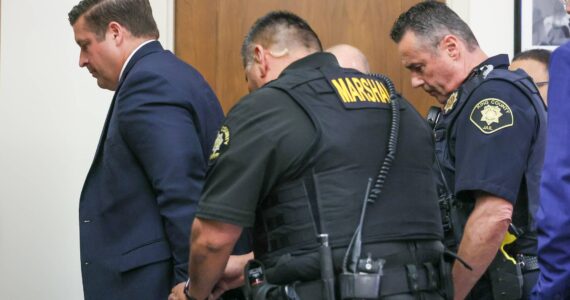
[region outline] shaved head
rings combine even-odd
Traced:
[[[273,11],[258,19],[254,24],[246,36],[242,45],[241,51],[244,67],[253,62],[253,50],[258,43],[266,49],[270,49],[274,51],[276,56],[282,56],[294,49],[303,49],[310,50],[314,52],[322,51],[321,43],[318,37],[306,21],[294,14],[286,11]]]
[[[325,52],[330,52],[336,57],[338,61],[340,66],[344,68],[350,68],[355,69],[363,73],[370,73],[369,63],[365,55],[357,48],[347,44],[341,44],[330,47]]]

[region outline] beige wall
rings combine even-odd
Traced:
[[[514,48],[514,1],[494,0],[447,0],[448,5],[464,20],[468,23],[477,38],[482,49],[489,55],[494,55],[504,53],[508,54],[512,59]],[[488,8],[493,6],[493,10]]]
[[[100,90],[88,72],[78,67],[79,49],[73,40],[73,34],[67,20],[67,13],[79,0],[40,1],[34,0],[2,0],[0,34],[0,166],[0,299],[22,299],[75,300],[83,298],[79,259],[78,218],[78,201],[82,185],[93,156],[112,93]],[[172,0],[151,0],[164,45],[172,45],[171,12]]]

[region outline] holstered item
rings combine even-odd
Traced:
[[[341,299],[377,299],[379,294],[380,287],[381,281],[381,273],[370,274],[362,273],[358,274],[352,273],[344,273],[339,275],[339,279],[341,295]]]
[[[250,260],[244,268],[244,275],[245,279],[244,292],[246,299],[251,300],[260,300],[273,299],[278,300],[278,299],[270,295],[273,291],[279,289],[279,286],[271,284],[266,281],[265,274],[264,265],[260,261],[256,260]],[[282,300],[286,300],[285,298]]]
[[[512,262],[499,252],[489,267],[488,272],[491,282],[492,292],[494,299],[509,300],[521,299],[523,290],[523,278],[520,264]]]
[[[437,106],[431,106],[428,111],[426,118],[427,122],[432,129],[434,128],[436,123],[437,123],[441,113],[441,108]]]
[[[453,299],[454,293],[453,283],[452,278],[451,272],[452,266],[452,262],[446,260],[442,254],[439,266],[440,282],[440,293],[444,299]]]
[[[446,191],[445,194],[441,195],[438,201],[441,213],[443,227],[445,236],[444,241],[445,246],[450,249],[456,250],[462,238],[464,224],[466,223],[466,217],[460,210],[462,209],[462,205],[459,201],[450,191]],[[442,180],[445,180],[443,173],[441,173]]]

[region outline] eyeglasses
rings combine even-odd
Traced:
[[[550,82],[546,81],[541,81],[543,82],[535,82],[536,86],[540,88],[541,87],[545,86]]]

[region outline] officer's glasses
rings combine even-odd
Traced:
[[[536,86],[540,88],[541,87],[546,86],[548,83],[548,81],[544,81],[540,82],[535,82]]]

